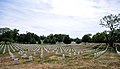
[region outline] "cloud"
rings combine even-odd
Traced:
[[[33,32],[39,35],[47,35],[53,33],[53,34],[58,33],[68,34],[72,37],[81,37],[85,34],[90,33],[95,34],[93,33],[99,32],[105,30],[105,28],[101,28],[101,26],[99,26],[99,20],[104,16],[112,13],[115,14],[119,13],[120,9],[119,8],[120,1],[118,0],[11,0],[0,0],[0,27],[5,27],[16,28],[20,30],[20,33],[24,33],[27,31]]]

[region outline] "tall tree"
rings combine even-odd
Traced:
[[[86,42],[84,43],[88,42],[91,42],[91,38],[89,34],[87,34],[82,37],[82,42]]]
[[[107,41],[110,47],[115,47],[113,45],[117,38],[120,32],[118,32],[114,31],[120,28],[120,14],[116,15],[111,14],[107,16],[105,16],[101,19],[100,20],[101,23],[99,24],[102,25],[104,27],[109,28],[108,32],[108,36],[106,36],[106,37],[108,41]]]
[[[106,36],[105,38],[106,34],[104,32],[98,33],[100,32],[96,33],[97,34],[93,35],[92,40],[93,42],[98,43],[105,43],[106,41]]]
[[[75,39],[76,44],[80,44],[81,42],[82,41],[78,38]]]
[[[64,38],[63,42],[66,44],[71,44],[71,37],[70,39],[69,35],[66,35]]]
[[[15,42],[19,39],[18,38],[19,32],[18,34],[19,30],[15,29],[13,31],[13,39]]]

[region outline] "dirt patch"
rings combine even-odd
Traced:
[[[50,59],[61,60],[61,57],[55,56],[51,56],[49,57]]]

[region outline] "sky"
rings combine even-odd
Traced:
[[[73,38],[79,37],[80,38],[85,34],[86,34],[90,33],[94,35],[95,33],[104,31],[106,29],[98,24],[100,24],[100,19],[105,16],[111,14],[118,14],[120,11],[120,0],[0,0],[0,28],[7,27],[14,29],[15,28],[21,30],[18,32],[22,33],[26,33],[26,31],[36,33],[34,34],[41,35],[48,35],[52,33],[55,34],[68,34]]]

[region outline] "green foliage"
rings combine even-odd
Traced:
[[[36,42],[35,38],[32,38],[30,43],[32,44],[36,44]]]
[[[64,34],[55,34],[54,37],[56,38],[56,42],[63,42],[63,40],[66,35]]]
[[[75,39],[76,44],[80,44],[81,42],[82,41],[78,38]]]
[[[9,38],[4,38],[1,40],[5,42],[6,45],[8,41],[9,43],[10,41],[10,43],[15,41]]]
[[[109,32],[108,30],[109,33],[107,37],[106,35],[107,41],[109,44],[109,46],[113,47],[113,44],[117,39],[120,33],[120,32],[118,32],[116,33],[115,31],[120,28],[120,23],[119,25],[120,21],[120,14],[116,15],[111,14],[107,16],[105,16],[99,21],[101,21],[100,25],[102,25],[104,27],[109,28]]]
[[[24,43],[25,41],[24,42],[25,38],[25,34],[20,34],[18,37],[18,42],[20,43]]]
[[[101,33],[97,32],[99,33],[96,33],[94,36],[93,34],[92,41],[95,43],[105,43],[106,41],[106,36],[107,34],[103,32]]]
[[[69,35],[66,35],[64,38],[63,42],[66,44],[71,44],[71,37],[70,39]]]
[[[42,40],[46,39],[47,38],[43,35],[43,36],[38,37]]]
[[[48,44],[49,43],[49,39],[45,38],[47,39],[44,39],[43,43]]]
[[[41,44],[42,43],[41,40],[38,40],[38,44]]]
[[[56,39],[54,38],[53,37],[50,43],[52,44],[56,44]]]
[[[82,38],[82,42],[91,42],[91,37],[88,35],[84,35]]]

